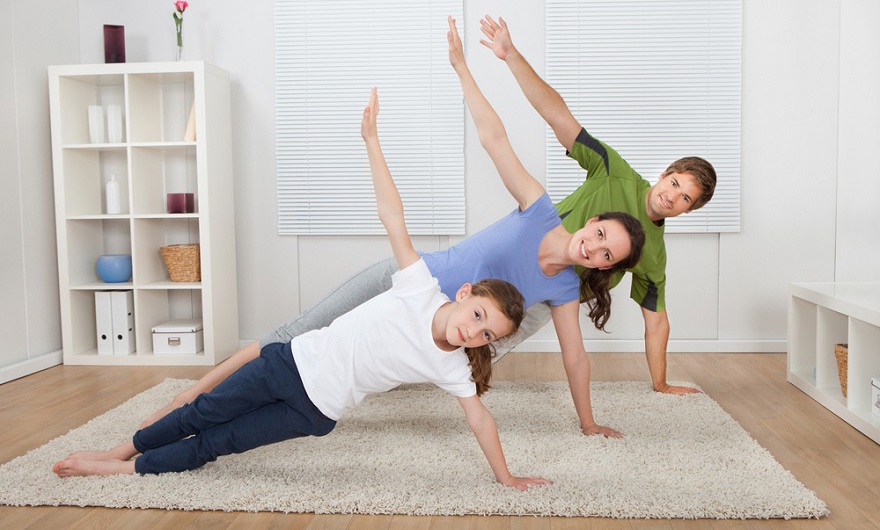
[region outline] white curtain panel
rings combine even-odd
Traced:
[[[275,0],[276,89],[276,143],[279,234],[385,234],[378,219],[367,157],[360,134],[360,121],[372,86],[378,87],[380,106],[379,133],[386,159],[403,200],[408,228],[412,235],[460,235],[465,233],[464,175],[464,110],[458,80],[448,62],[446,16],[453,15],[462,27],[462,2],[447,0],[335,0]]]

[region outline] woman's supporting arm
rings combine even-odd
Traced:
[[[607,437],[619,438],[623,435],[614,429],[597,424],[593,416],[590,394],[590,373],[589,360],[584,349],[578,316],[579,302],[573,301],[562,305],[551,307],[551,314],[562,351],[564,368],[569,382],[570,390],[579,419],[582,432],[587,435],[601,434]]]

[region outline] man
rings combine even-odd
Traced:
[[[676,394],[696,393],[696,389],[680,386],[670,386],[666,379],[666,351],[669,334],[669,321],[665,307],[666,253],[663,237],[665,219],[696,210],[708,202],[714,193],[716,174],[711,164],[699,157],[683,158],[670,165],[653,187],[639,175],[612,148],[592,137],[573,116],[561,96],[538,75],[513,45],[506,23],[499,17],[498,23],[487,15],[481,22],[482,30],[489,40],[480,41],[507,64],[528,100],[549,125],[569,156],[577,161],[588,172],[585,182],[574,192],[556,205],[564,226],[570,231],[583,225],[585,220],[603,211],[625,211],[641,221],[647,237],[641,260],[637,266],[629,271],[632,275],[631,298],[640,304],[645,324],[645,349],[654,391]],[[549,314],[539,303],[532,315],[522,324],[521,337],[533,333],[549,320]],[[612,279],[612,286],[620,282],[624,273],[619,271]]]

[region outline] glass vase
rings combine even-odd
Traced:
[[[182,29],[182,21],[176,21],[176,37],[177,43],[176,60],[181,62],[183,52]]]

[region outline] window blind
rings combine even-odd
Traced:
[[[740,145],[742,0],[546,0],[546,80],[560,93],[579,122],[594,136],[618,151],[637,172],[653,184],[671,162],[685,156],[701,156],[712,163],[719,178],[712,201],[697,211],[666,220],[667,232],[738,232],[740,227]],[[583,182],[585,172],[566,155],[548,126],[547,139],[547,189],[554,201],[563,199]]]
[[[465,233],[464,175],[464,113],[459,83],[448,61],[446,16],[452,14],[462,27],[462,1],[344,0],[278,0],[274,1],[276,69],[276,149],[279,234],[385,234],[378,218],[367,156],[360,134],[360,122],[372,86],[378,87],[380,110],[378,121],[379,137],[390,169],[403,201],[408,229],[412,235],[460,235]]]

